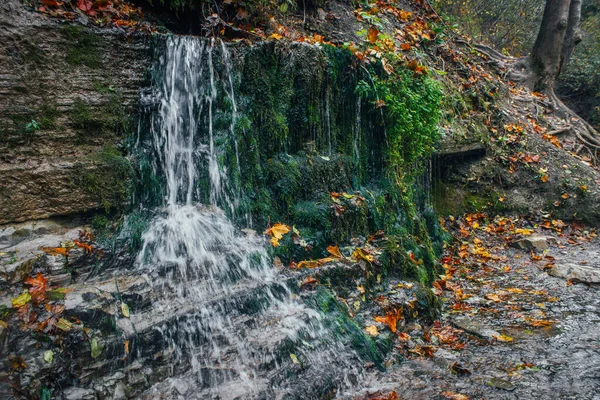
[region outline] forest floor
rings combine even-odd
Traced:
[[[442,317],[428,329],[416,325],[397,335],[396,346],[408,359],[400,362],[389,361],[387,372],[373,372],[359,398],[378,399],[579,399],[600,399],[600,299],[597,285],[600,281],[600,241],[595,232],[577,224],[567,225],[559,220],[531,221],[526,219],[502,217],[489,218],[483,214],[473,214],[445,220],[446,227],[454,236],[454,244],[448,248],[443,260],[446,275],[434,283],[434,290],[443,303]]]

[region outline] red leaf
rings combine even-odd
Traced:
[[[47,284],[47,279],[40,272],[34,277],[28,276],[30,277],[25,278],[24,283],[27,285],[31,285],[29,292],[32,296],[33,300],[37,302],[43,301],[45,295]]]
[[[61,3],[56,0],[41,0],[43,4],[49,7],[59,7],[64,3]]]
[[[93,1],[91,0],[77,0],[77,7],[82,11],[87,14],[91,15],[96,13],[92,10],[93,6]]]

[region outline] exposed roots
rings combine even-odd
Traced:
[[[582,145],[574,152],[579,155],[585,152],[595,165],[599,165],[600,157],[600,133],[586,121],[580,117],[560,100],[553,90],[548,90],[547,93],[549,101],[548,102],[535,98],[531,100],[520,96],[513,97],[514,100],[525,103],[529,102],[538,103],[547,108],[551,108],[559,116],[571,121],[572,125],[548,133],[549,136],[554,136],[565,134],[572,132],[580,143]],[[516,83],[520,83],[528,87],[532,86],[534,76],[530,66],[530,61],[528,57],[515,58],[507,56],[488,46],[476,43],[470,43],[459,38],[455,38],[456,43],[464,45],[480,53],[498,67],[500,73],[507,79]]]

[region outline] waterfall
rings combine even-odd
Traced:
[[[255,234],[244,234],[229,220],[235,212],[236,199],[232,195],[227,169],[219,163],[223,144],[233,140],[239,170],[239,152],[235,135],[235,121],[238,111],[234,92],[232,58],[226,45],[191,37],[168,37],[155,68],[155,82],[152,95],[156,107],[151,113],[150,133],[143,143],[151,150],[156,175],[163,177],[167,191],[162,207],[157,210],[142,238],[143,245],[135,264],[147,277],[156,295],[153,306],[155,314],[167,321],[156,328],[179,363],[191,366],[185,374],[188,385],[196,389],[193,398],[252,398],[273,389],[265,376],[260,377],[259,369],[270,363],[276,368],[290,362],[289,351],[282,356],[281,349],[292,347],[302,362],[323,370],[322,375],[335,374],[333,364],[344,365],[341,348],[330,340],[322,322],[323,315],[296,300],[273,266],[262,238]],[[230,104],[228,129],[216,129],[215,119],[225,115],[218,103],[226,97]],[[353,370],[347,366],[336,378],[341,386]],[[168,393],[170,388],[157,386],[151,390]],[[252,308],[253,312],[242,312],[246,308]],[[171,384],[180,378],[169,378]]]

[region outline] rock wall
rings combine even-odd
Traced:
[[[146,79],[146,73],[150,58],[150,41],[146,35],[128,33],[118,28],[100,30],[90,27],[53,20],[28,10],[18,0],[8,0],[0,6],[0,224],[85,212],[90,210],[117,208],[127,199],[127,178],[131,169],[127,160],[123,157],[122,142],[134,125],[132,121],[139,98],[139,89]]]

